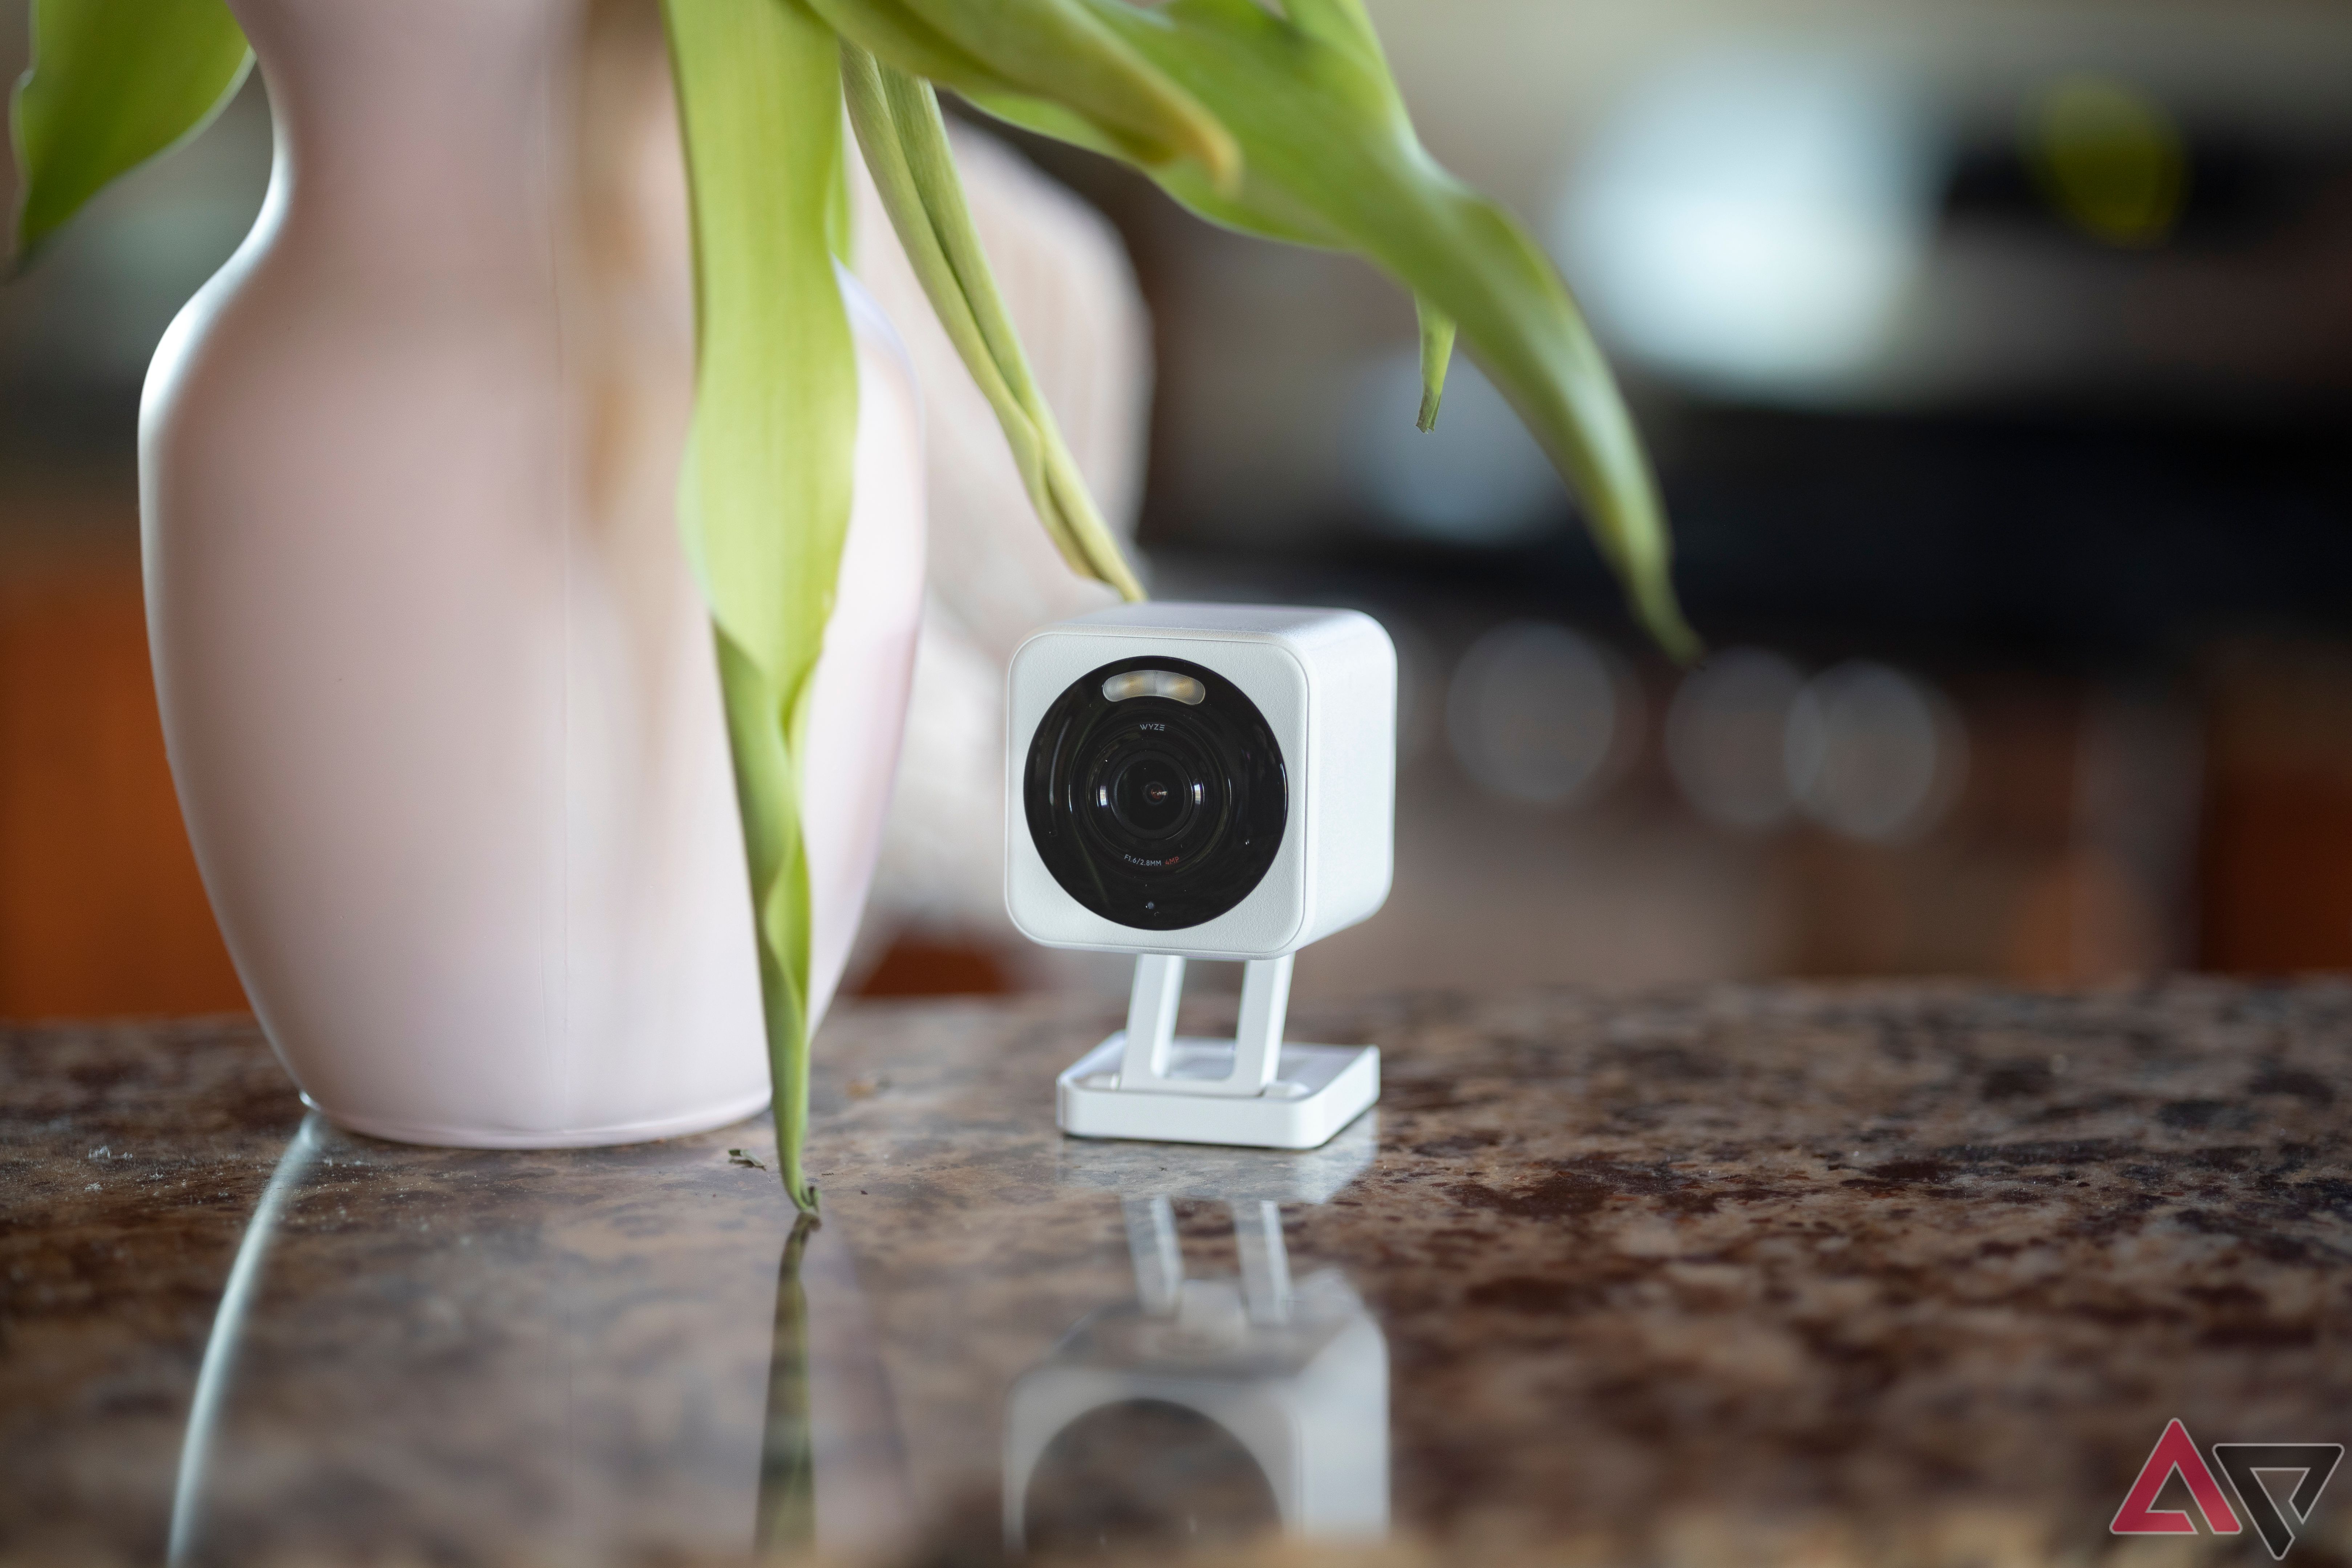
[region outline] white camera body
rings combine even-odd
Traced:
[[[1392,644],[1376,620],[1355,611],[1231,605],[1147,604],[1121,606],[1039,630],[1015,652],[1008,682],[1007,906],[1016,928],[1043,945],[1139,954],[1128,1024],[1056,1080],[1059,1125],[1078,1135],[1304,1149],[1320,1146],[1379,1098],[1378,1048],[1287,1044],[1282,1039],[1294,953],[1303,945],[1368,918],[1386,900],[1393,868],[1396,661]],[[1172,1029],[1187,958],[1244,962],[1239,1026],[1233,1040],[1175,1038]]]
[[[1255,605],[1145,603],[1120,606],[1039,630],[1013,656],[1009,689],[1007,904],[1014,926],[1041,945],[1088,950],[1139,952],[1233,961],[1276,958],[1366,919],[1384,903],[1392,878],[1397,663],[1393,645],[1377,621],[1355,611]],[[1276,745],[1286,787],[1286,821],[1265,873],[1231,907],[1193,925],[1141,929],[1086,907],[1049,869],[1023,805],[1039,727],[1057,700],[1091,672],[1136,660],[1204,666],[1231,683],[1262,715]]]

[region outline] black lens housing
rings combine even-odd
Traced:
[[[1168,931],[1198,925],[1230,911],[1254,890],[1274,861],[1287,824],[1287,781],[1280,745],[1256,706],[1232,682],[1196,663],[1142,656],[1103,665],[1075,681],[1051,704],[1033,737],[1024,773],[1024,805],[1034,844],[1055,881],[1085,908],[1117,923],[1139,930]],[[1154,694],[1111,700],[1102,689],[1113,676],[1142,669],[1171,671],[1199,680],[1206,694],[1198,704]]]

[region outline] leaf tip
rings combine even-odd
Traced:
[[[1238,199],[1244,192],[1244,164],[1237,149],[1230,159],[1209,163],[1209,169],[1213,187],[1220,196],[1229,199]]]
[[[1706,654],[1706,644],[1685,620],[1670,590],[1642,606],[1641,622],[1668,658],[1680,668],[1688,668],[1697,664]]]
[[[48,252],[58,225],[35,225],[18,222],[11,236],[13,246],[5,261],[0,263],[0,286],[18,281],[34,270]]]
[[[1416,426],[1423,434],[1434,430],[1456,336],[1456,323],[1421,295],[1415,294],[1415,308],[1420,328],[1420,375],[1423,389]]]
[[[20,192],[9,226],[10,249],[5,262],[0,262],[0,285],[26,277],[47,248],[47,242],[59,225],[56,220],[43,221],[34,205],[32,182],[20,172]]]
[[[1182,118],[1183,133],[1176,152],[1179,158],[1188,156],[1202,164],[1219,195],[1228,198],[1239,197],[1243,188],[1245,162],[1238,141],[1223,123],[1204,110]]]

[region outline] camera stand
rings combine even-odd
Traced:
[[[1287,1043],[1282,1039],[1293,968],[1292,955],[1246,963],[1236,1038],[1229,1041],[1173,1036],[1186,960],[1178,955],[1139,955],[1126,1029],[1113,1034],[1056,1079],[1057,1122],[1066,1132],[1079,1136],[1302,1150],[1320,1147],[1380,1098],[1379,1048]]]

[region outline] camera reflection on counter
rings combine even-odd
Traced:
[[[1007,1550],[1051,1557],[1109,1553],[1141,1545],[1214,1545],[1277,1531],[1304,1537],[1371,1539],[1385,1534],[1388,1518],[1388,1365],[1385,1338],[1358,1295],[1336,1268],[1292,1279],[1276,1203],[1250,1199],[1230,1203],[1240,1277],[1190,1277],[1169,1197],[1124,1200],[1137,1298],[1091,1313],[1072,1328],[1045,1360],[1018,1378],[1008,1400],[1004,1494]]]

